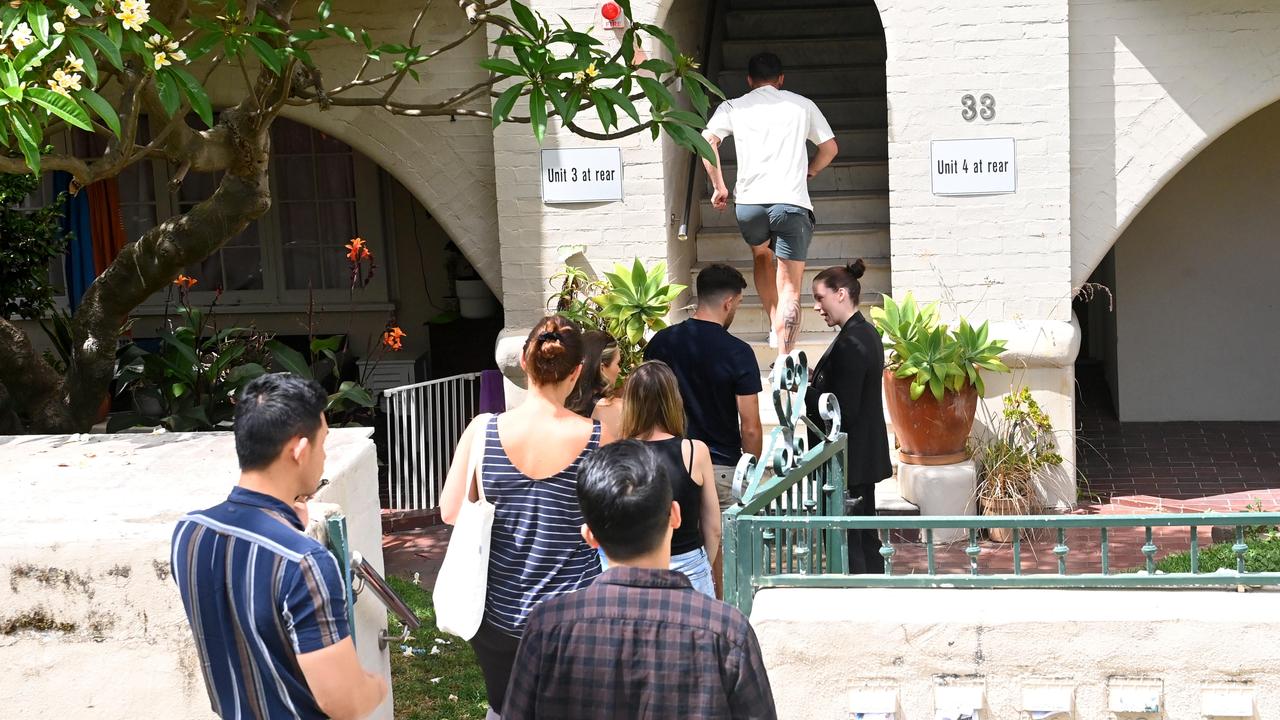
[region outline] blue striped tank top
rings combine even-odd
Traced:
[[[481,476],[486,497],[496,507],[491,539],[485,619],[501,631],[516,637],[521,636],[528,615],[537,604],[551,597],[587,587],[601,572],[597,553],[586,544],[579,533],[583,520],[576,493],[577,474],[583,458],[599,446],[601,426],[596,420],[587,446],[569,466],[549,478],[532,480],[514,466],[500,442],[496,414],[487,423]]]

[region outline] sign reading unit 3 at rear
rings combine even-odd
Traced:
[[[1012,137],[962,140],[936,140],[931,143],[932,191],[936,196],[1006,194],[1016,192],[1017,181],[1015,141]]]
[[[620,201],[623,197],[621,149],[615,148],[603,148],[545,149],[541,151],[542,196],[544,204],[602,202]]]

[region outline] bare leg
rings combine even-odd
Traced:
[[[800,289],[805,266],[805,261],[789,260],[779,258],[777,270],[777,311],[773,318],[773,328],[779,340],[778,348],[780,356],[792,351],[798,338],[801,322]]]
[[[776,327],[775,316],[778,303],[778,295],[775,283],[774,254],[767,244],[763,244],[756,246],[751,246],[753,257],[753,279],[771,328]]]

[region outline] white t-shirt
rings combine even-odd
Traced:
[[[763,204],[786,203],[812,209],[807,183],[808,160],[805,140],[820,144],[834,137],[830,125],[814,103],[800,95],[765,84],[738,98],[724,102],[716,109],[703,135],[722,139],[735,135],[737,159],[737,176],[734,191],[735,202],[741,204]]]

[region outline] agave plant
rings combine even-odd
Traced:
[[[884,298],[884,307],[871,309],[873,320],[891,348],[888,368],[901,378],[911,377],[910,399],[917,400],[927,388],[939,402],[947,390],[959,392],[971,384],[981,395],[986,391],[979,371],[1010,372],[997,357],[1006,350],[1004,341],[989,339],[987,321],[975,328],[962,319],[954,333],[944,324],[939,324],[936,302],[920,308],[909,292],[900,305],[888,297]]]
[[[648,270],[637,258],[629,270],[619,263],[612,272],[605,272],[603,280],[593,280],[580,268],[567,267],[551,278],[553,284],[559,284],[559,292],[551,298],[556,311],[587,328],[595,328],[609,332],[619,343],[623,375],[643,360],[646,333],[666,328],[665,318],[670,311],[671,303],[686,289],[684,285],[666,282],[666,263],[658,263]]]

